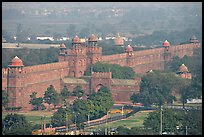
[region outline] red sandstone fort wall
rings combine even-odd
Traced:
[[[2,90],[6,90],[7,84],[7,77],[8,69],[6,68],[2,68]]]
[[[123,54],[118,54],[112,55],[102,56],[102,62],[107,63],[114,64],[118,64],[122,66],[126,66],[127,64],[126,60],[127,54],[125,53],[121,53]]]

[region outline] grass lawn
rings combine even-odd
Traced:
[[[120,126],[129,127],[127,128],[136,127],[141,127],[143,126],[143,122],[146,117],[147,117],[150,112],[153,112],[151,111],[142,111],[138,112],[132,116],[126,119],[121,120],[109,123],[108,124],[109,129],[110,127],[112,128]],[[106,124],[104,124],[97,126],[98,127],[97,128],[101,128],[102,129],[106,127]],[[96,128],[96,127],[91,127],[87,129],[92,129]]]
[[[51,117],[53,114],[53,112],[41,111],[31,111],[29,112],[24,112],[26,113],[18,112],[15,113],[23,115],[26,117],[27,121],[30,121],[33,125],[38,124],[42,123],[41,122],[41,118],[42,116],[44,117],[44,121],[47,123],[50,123],[51,119]],[[4,112],[3,114],[2,112],[2,119],[9,113]]]

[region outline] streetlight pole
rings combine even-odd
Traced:
[[[68,134],[68,123],[67,112],[66,113],[66,134]]]
[[[160,118],[160,135],[162,135],[162,107],[161,105]]]
[[[89,114],[88,115],[88,128],[90,126],[89,121],[90,121]]]
[[[122,120],[123,118],[123,113],[124,115],[123,109],[123,105],[122,108]]]
[[[76,127],[77,129],[76,122],[76,114],[74,112],[75,118],[75,136],[76,134]]]
[[[187,134],[187,125],[186,127],[186,136]]]

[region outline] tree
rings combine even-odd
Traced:
[[[162,126],[163,132],[178,134],[185,134],[186,128],[187,125],[188,129],[188,135],[201,135],[202,133],[202,121],[201,123],[202,115],[202,110],[195,110],[193,109],[188,111],[178,110],[174,110],[165,108],[162,112],[162,118],[163,118],[162,122]],[[161,117],[160,116],[160,112],[158,109],[157,111],[149,113],[148,117],[145,119],[143,125],[144,125],[144,129],[152,129],[155,133],[159,134],[160,128]],[[179,130],[177,129],[179,126]]]
[[[134,70],[130,67],[126,67],[126,66],[123,67],[117,64],[108,64],[104,63],[106,64],[99,62],[95,63],[92,67],[93,67],[93,71],[96,72],[107,72],[111,71],[112,72],[112,76],[113,78],[124,79],[134,79],[136,75],[135,74]],[[85,75],[91,75],[90,68],[88,68],[85,73]]]
[[[67,87],[68,86],[64,86],[64,87],[60,94],[61,97],[63,102],[66,103],[67,96],[68,98],[71,94]]]
[[[41,109],[41,110],[45,109],[45,106],[41,103],[43,103],[43,98],[42,97],[36,98],[37,92],[32,92],[32,95],[31,93],[30,98],[31,98],[29,104],[33,105],[34,106],[33,110],[37,110]]]
[[[2,123],[2,125],[3,131],[2,129],[2,134],[7,135],[32,135],[32,127],[30,123],[29,124],[25,117],[25,116],[17,114],[9,114],[3,119]]]
[[[84,91],[80,85],[77,85],[74,89],[72,93],[73,96],[77,96],[79,98],[83,96],[84,95]]]
[[[6,91],[4,90],[2,90],[2,106],[5,108],[7,106],[8,102],[8,96]]]
[[[130,97],[130,101],[131,100],[133,104],[138,103],[140,102],[139,97],[140,99],[139,94],[137,94],[133,93]]]
[[[166,103],[173,103],[176,99],[174,95],[172,93],[173,90],[178,92],[179,94],[181,87],[185,87],[190,84],[190,80],[181,78],[174,75],[176,74],[170,72],[154,71],[153,72],[146,74],[148,75],[143,76],[140,85],[140,92],[139,94],[141,103],[142,103],[145,105],[149,106],[153,104],[159,105],[159,106],[163,105],[166,101]]]
[[[61,126],[69,125],[67,126],[69,127],[72,122],[72,119],[73,115],[70,109],[66,108],[64,108],[60,107],[53,115],[51,118],[51,122],[54,127]]]
[[[45,103],[49,104],[49,111],[50,109],[50,104],[53,104],[55,107],[59,102],[59,95],[55,89],[53,85],[50,85],[47,89],[44,94],[44,97]]]

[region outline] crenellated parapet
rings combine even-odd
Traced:
[[[94,78],[107,78],[112,79],[112,72],[92,72],[92,73],[91,77]]]

